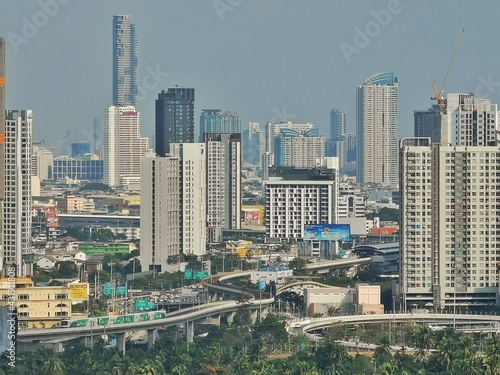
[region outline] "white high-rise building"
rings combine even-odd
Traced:
[[[179,157],[143,157],[141,161],[142,168],[141,181],[141,247],[140,258],[143,271],[154,270],[158,272],[163,272],[169,256],[177,256],[180,252],[181,207],[180,196],[180,180]]]
[[[451,93],[447,95],[447,119],[448,129],[453,129],[448,133],[453,136],[453,141],[448,143],[464,146],[492,146],[497,144],[497,135],[499,131],[499,114],[497,104],[492,104],[490,99],[477,98],[470,94]]]
[[[338,220],[337,202],[339,193],[338,168],[338,158],[318,158],[318,173],[305,169],[281,168],[282,176],[274,176],[263,182],[264,186],[266,202],[265,217],[266,233],[268,237],[285,239],[294,238],[302,238],[304,234],[304,226],[310,224],[336,224]]]
[[[39,144],[33,144],[32,148],[31,165],[31,175],[39,177],[40,181],[46,180],[52,178],[52,174],[51,171],[54,157],[52,151],[46,148]]]
[[[170,143],[170,150],[171,155],[178,158],[180,171],[180,202],[181,206],[179,219],[180,229],[180,233],[179,238],[181,246],[181,250],[183,254],[203,255],[206,251],[206,226],[207,222],[206,207],[206,199],[207,195],[206,182],[207,175],[206,170],[206,145],[203,143]]]
[[[150,152],[149,145],[149,139],[146,137],[141,137],[140,128],[140,113],[132,106],[125,106],[121,107],[113,106],[109,106],[105,112],[104,153],[104,182],[111,186],[116,186],[131,183],[139,182],[141,174],[141,157]]]
[[[267,180],[269,177],[269,168],[273,166],[274,166],[274,154],[270,152],[265,152],[261,157],[261,162],[262,176],[263,180]]]
[[[222,231],[225,229],[241,229],[241,202],[242,198],[241,173],[242,152],[241,145],[241,134],[233,134],[206,133],[205,139],[207,158],[207,201],[207,241],[211,243],[218,242],[222,242]]]
[[[314,168],[317,158],[323,158],[325,155],[325,139],[323,136],[315,137],[309,137],[299,136],[290,138],[290,166],[297,168]]]
[[[401,200],[400,247],[401,251],[400,266],[400,292],[406,307],[423,302],[437,311],[455,306],[472,306],[498,304],[499,280],[498,257],[500,253],[500,229],[496,223],[500,214],[500,180],[497,175],[500,165],[500,146],[452,146],[445,144],[431,144],[430,138],[405,138],[400,141],[400,192]]]
[[[363,184],[370,183],[388,186],[395,186],[398,182],[398,145],[397,141],[398,123],[398,78],[392,73],[381,73],[369,77],[362,85],[357,87],[357,123],[358,145],[357,149],[358,155],[358,181]]]
[[[5,196],[3,208],[3,243],[0,270],[15,263],[19,277],[30,273],[29,268],[23,262],[23,255],[30,253],[31,233],[31,207],[32,203],[31,196],[31,160],[32,138],[32,122],[33,114],[31,110],[6,110],[5,136],[5,178]]]
[[[291,121],[284,121],[286,122],[272,123],[267,123],[265,139],[266,145],[266,151],[274,153],[274,139],[280,135],[282,129],[288,129],[296,131],[299,133],[303,133],[314,128],[314,125],[309,123],[303,124],[295,123]]]

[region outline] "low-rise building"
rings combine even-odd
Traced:
[[[53,256],[49,255],[42,255],[41,257],[37,259],[35,263],[39,269],[46,270],[53,270],[57,262],[57,261]]]
[[[362,283],[355,283],[355,289],[356,291],[354,305],[355,303],[355,312],[358,314],[384,314],[384,307],[381,303],[381,290],[380,285],[373,285]]]
[[[277,284],[286,284],[286,278],[293,276],[293,270],[280,266],[267,266],[269,267],[264,267],[256,271],[252,272],[251,279],[252,283],[257,283],[263,281],[267,284],[271,282],[275,282]]]
[[[64,318],[70,317],[72,313],[72,306],[70,298],[70,289],[67,285],[61,286],[35,286],[34,282],[28,278],[16,278],[15,283],[15,294],[11,295],[8,278],[0,278],[0,306],[7,306],[9,299],[14,297],[15,301],[15,306],[18,310],[19,328],[49,328],[59,323]]]
[[[353,313],[355,292],[352,288],[333,287],[327,288],[315,287],[313,288],[304,288],[304,301],[306,316],[311,316],[315,314],[319,314],[324,315]]]

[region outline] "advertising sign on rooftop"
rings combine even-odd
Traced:
[[[310,240],[333,241],[350,241],[350,225],[346,224],[313,224],[309,225],[304,225],[304,240]]]

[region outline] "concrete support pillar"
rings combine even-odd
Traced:
[[[186,338],[187,342],[193,342],[194,340],[194,322],[192,321],[188,321],[186,324],[186,331],[185,329],[186,334]]]
[[[125,341],[126,343],[125,337],[125,333],[117,333],[116,336],[116,347],[120,352],[125,353]]]
[[[59,353],[64,351],[64,348],[63,343],[56,343],[52,344],[53,347],[55,352],[59,352]]]
[[[234,312],[230,313],[227,317],[227,321],[228,325],[232,325],[232,324],[234,320],[235,313]]]
[[[252,324],[255,324],[257,320],[258,314],[258,310],[251,310],[250,313],[250,320]]]
[[[152,349],[154,347],[156,338],[157,330],[155,329],[149,329],[147,330],[148,340],[148,349]]]

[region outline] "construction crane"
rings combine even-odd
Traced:
[[[457,52],[460,46],[461,42],[465,29],[462,29],[453,54],[452,59],[449,65],[444,79],[441,86],[441,90],[437,90],[433,81],[432,88],[434,92],[434,97],[430,98],[433,100],[437,100],[440,108],[441,114],[447,114],[446,103],[445,99],[443,96],[444,88],[452,66],[454,62]]]

